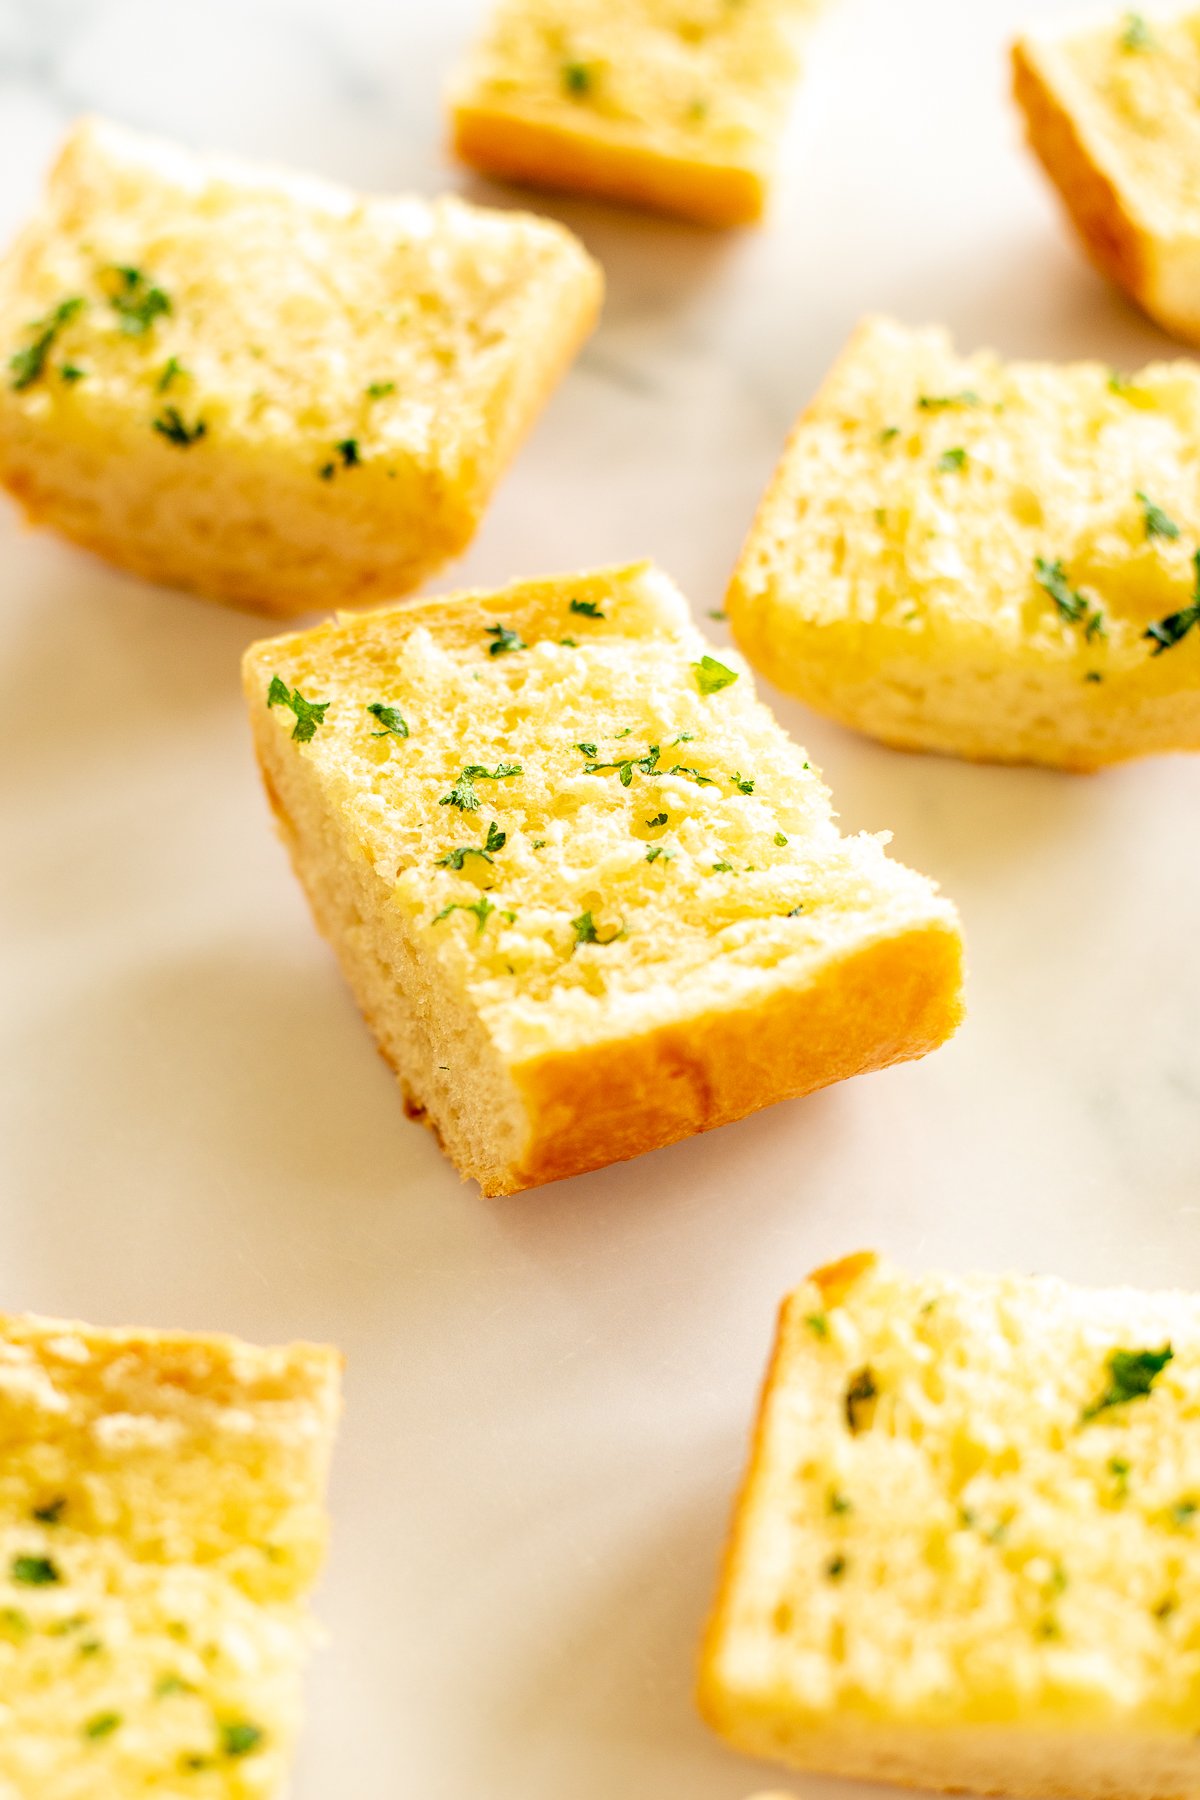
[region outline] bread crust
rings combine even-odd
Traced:
[[[743,166],[690,159],[649,146],[607,139],[554,122],[489,107],[462,97],[452,105],[452,148],[460,160],[497,179],[612,200],[713,228],[732,228],[759,223],[766,208],[767,182],[763,172]]]

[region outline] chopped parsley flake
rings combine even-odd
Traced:
[[[308,742],[314,737],[317,726],[323,723],[330,702],[311,702],[305,699],[298,688],[290,689],[276,674],[272,679],[268,692],[267,701],[268,709],[280,704],[292,711],[295,717],[295,723],[291,734],[293,741]]]
[[[900,427],[892,425],[881,430],[878,435],[878,440],[881,445],[885,446],[894,440],[900,433]]]
[[[784,916],[790,919],[800,916],[804,910],[803,903],[798,903],[786,912]]]
[[[1177,540],[1180,535],[1180,528],[1164,511],[1152,502],[1144,491],[1138,490],[1136,497],[1143,506],[1145,535],[1148,540],[1159,537],[1169,540]]]
[[[59,1584],[62,1578],[55,1564],[50,1558],[32,1555],[18,1555],[11,1560],[10,1571],[12,1580],[20,1585],[33,1586],[45,1586]]]
[[[169,404],[153,422],[153,429],[173,445],[180,448],[189,448],[207,435],[207,423],[199,417],[191,427],[186,423],[177,407]]]
[[[754,778],[746,777],[736,770],[731,778],[736,791],[748,796],[754,792],[755,784]]]
[[[789,841],[786,835],[781,832],[777,832],[774,836],[774,843],[776,847],[786,847]]]
[[[437,866],[449,868],[458,871],[462,871],[466,856],[477,856],[490,863],[493,859],[493,854],[503,848],[507,841],[507,833],[498,828],[497,822],[493,820],[490,824],[484,846],[466,846],[454,847],[437,859]]]
[[[714,873],[719,873],[734,872],[733,865],[725,861],[721,861],[713,864],[712,869]]]
[[[691,665],[696,675],[698,689],[702,695],[707,696],[730,686],[738,680],[738,673],[730,669],[717,660],[706,654],[698,662]]]
[[[176,379],[185,378],[189,372],[176,356],[172,355],[163,367],[156,384],[156,388],[159,393],[167,393]]]
[[[569,612],[598,620],[603,620],[608,616],[601,610],[597,601],[593,600],[582,600],[572,597],[569,603]]]
[[[373,382],[365,390],[366,394],[370,399],[375,400],[390,396],[396,391],[396,383],[390,380]]]
[[[956,447],[946,450],[939,458],[937,464],[937,470],[942,473],[964,472],[967,462],[967,453],[965,448]]]
[[[595,923],[592,913],[589,909],[571,921],[575,936],[575,947],[587,944],[603,946],[613,943],[626,935],[623,927],[616,927],[606,936],[601,935]]]
[[[829,1337],[829,1326],[827,1314],[821,1313],[814,1313],[806,1316],[804,1323],[813,1335],[823,1340]]]
[[[143,272],[131,266],[115,266],[107,272],[108,298],[113,309],[118,315],[121,330],[127,335],[140,336],[147,333],[157,318],[172,313],[170,298]]]
[[[113,1734],[123,1724],[122,1715],[114,1712],[104,1712],[96,1715],[83,1726],[83,1735],[86,1739],[94,1741],[103,1739]]]
[[[261,1749],[265,1741],[265,1731],[259,1726],[247,1721],[225,1722],[220,1728],[220,1741],[223,1754],[230,1758],[241,1758]]]
[[[918,399],[919,409],[927,411],[938,411],[961,407],[976,407],[982,405],[981,397],[972,390],[963,390],[957,393],[943,396],[921,395]]]
[[[1089,642],[1098,635],[1103,637],[1105,629],[1103,613],[1099,608],[1094,608],[1083,594],[1072,588],[1064,564],[1059,560],[1051,562],[1039,556],[1035,561],[1035,576],[1038,583],[1053,601],[1061,618],[1070,623],[1084,625],[1084,637]]]
[[[848,1566],[847,1559],[840,1554],[832,1558],[826,1565],[825,1571],[827,1578],[834,1581],[839,1580],[845,1575]]]
[[[52,1501],[32,1509],[32,1517],[39,1522],[49,1525],[55,1525],[59,1523],[68,1503],[64,1497],[58,1497]]]
[[[647,847],[645,858],[646,863],[652,863],[661,857],[667,861],[673,859],[674,852],[660,844]]]
[[[577,743],[575,747],[588,758],[595,758],[598,754],[598,748],[595,743],[582,741]]]
[[[1120,48],[1126,52],[1133,53],[1150,51],[1156,47],[1155,41],[1144,17],[1138,13],[1132,12],[1125,16],[1120,38]]]
[[[1174,1357],[1173,1347],[1169,1343],[1160,1350],[1114,1350],[1107,1361],[1109,1384],[1099,1398],[1085,1409],[1080,1422],[1086,1424],[1108,1410],[1149,1395],[1155,1381]]]
[[[643,756],[626,758],[610,762],[599,762],[594,759],[595,747],[579,745],[585,756],[591,752],[591,759],[585,764],[584,773],[595,774],[611,770],[618,772],[621,785],[627,788],[631,786],[634,771],[638,770],[648,776],[656,776],[662,773],[658,767],[660,747],[653,744]]]
[[[9,358],[10,386],[15,391],[23,391],[38,381],[43,374],[48,357],[60,333],[85,305],[81,297],[73,297],[60,303],[41,319],[35,322],[28,328],[34,335],[30,343]]]
[[[853,1503],[846,1495],[837,1490],[831,1490],[828,1497],[828,1508],[830,1513],[835,1516],[845,1516],[853,1511]]]
[[[500,763],[491,771],[481,765],[467,765],[462,769],[449,794],[442,797],[438,804],[451,806],[463,812],[471,812],[480,810],[481,802],[474,785],[479,780],[500,780],[523,775],[522,765]]]
[[[1188,1528],[1200,1508],[1200,1503],[1191,1498],[1184,1498],[1168,1509],[1171,1522],[1176,1529],[1182,1530]]]
[[[568,60],[562,64],[562,80],[566,92],[574,98],[584,98],[591,93],[593,86],[593,71],[588,64],[575,60]]]
[[[68,384],[74,384],[86,378],[87,372],[84,368],[73,363],[64,363],[59,370],[59,376],[62,381]]]
[[[408,725],[396,708],[378,702],[369,704],[366,709],[379,723],[382,729],[371,734],[375,738],[393,736],[404,739],[410,736]]]
[[[705,775],[694,767],[682,765],[675,765],[668,771],[671,776],[679,775],[693,781],[700,786],[716,786],[719,784],[712,778]]]
[[[474,915],[477,921],[477,934],[481,934],[485,929],[489,916],[497,910],[485,895],[481,895],[475,903],[453,903],[445,907],[436,915],[433,924],[440,923],[456,911],[468,912]]]
[[[719,622],[724,622],[728,620],[728,612],[722,609],[710,609],[708,612],[708,617],[713,620]]]
[[[665,812],[661,812],[645,820],[647,828],[653,829],[664,826],[668,823],[668,814]]]
[[[492,638],[493,642],[488,646],[489,654],[494,657],[504,654],[518,651],[529,647],[515,630],[498,623],[486,628],[486,635]]]
[[[1151,654],[1157,656],[1178,644],[1200,621],[1200,550],[1193,559],[1196,576],[1196,583],[1192,601],[1188,606],[1150,625],[1143,635],[1155,645]]]
[[[878,1396],[878,1389],[871,1369],[865,1366],[852,1377],[845,1394],[845,1413],[848,1426],[852,1434],[858,1435],[869,1427],[873,1416],[875,1402]]]

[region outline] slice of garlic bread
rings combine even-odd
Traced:
[[[640,565],[432,599],[253,646],[245,661],[246,691],[265,780],[300,880],[412,1109],[430,1123],[459,1169],[499,1195],[628,1157],[844,1077],[931,1050],[953,1031],[960,1014],[960,940],[955,913],[926,880],[888,860],[876,839],[839,837],[825,787],[754,695],[749,675],[710,656],[678,593],[661,574]]]
[[[297,1721],[301,1670],[311,1635],[306,1602],[325,1541],[324,1489],[338,1406],[339,1360],[332,1351],[305,1345],[263,1350],[227,1338],[110,1330],[39,1318],[0,1318],[0,1793],[8,1800],[134,1800],[134,1796],[196,1796],[198,1800],[259,1800],[280,1790]]]
[[[75,128],[52,173],[42,206],[0,265],[0,480],[30,516],[138,575],[281,616],[399,596],[467,545],[509,458],[597,313],[602,284],[598,268],[564,228],[526,215],[485,211],[456,200],[362,198],[334,185],[180,149],[94,120]]]
[[[1200,371],[1189,363],[1156,364],[1127,379],[1097,364],[1004,363],[993,354],[958,355],[941,329],[911,330],[878,318],[861,327],[795,429],[745,545],[726,603],[738,643],[764,674],[821,711],[898,747],[1085,770],[1142,754],[1200,748]]]
[[[743,1749],[811,1770],[940,1790],[1071,1800],[1179,1800],[1200,1790],[1196,1702],[1200,1663],[1200,1299],[1179,1293],[1078,1290],[1054,1279],[904,1275],[863,1254],[816,1274],[786,1302],[721,1588],[702,1659],[701,1704],[712,1725]]]
[[[451,91],[454,146],[464,160],[492,175],[552,188],[581,191],[721,227],[751,222],[762,214],[782,129],[799,71],[802,46],[819,0],[576,0],[497,0],[489,26]]]
[[[1165,328],[1189,342],[1200,343],[1200,33],[1200,7],[1142,13],[1125,10],[1041,28],[1021,38],[1014,47],[1015,95],[1025,117],[1030,144],[1053,182],[1095,263]]]

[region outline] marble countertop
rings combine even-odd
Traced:
[[[94,1319],[332,1339],[348,1352],[347,1410],[333,1488],[335,1536],[319,1607],[330,1641],[314,1662],[295,1800],[740,1800],[772,1779],[711,1740],[690,1705],[693,1658],[779,1297],[814,1262],[869,1243],[915,1265],[1048,1270],[1086,1281],[1200,1284],[1199,762],[1174,757],[1086,779],[892,755],[767,692],[828,777],[847,826],[892,829],[900,856],[940,879],[963,913],[971,953],[970,1021],[945,1051],[632,1163],[502,1203],[481,1203],[404,1113],[274,842],[252,767],[236,665],[256,622],[149,588],[19,527],[0,511],[0,792],[3,798],[0,1305]],[[764,232],[721,237],[571,202],[547,202],[604,261],[611,289],[603,326],[555,397],[455,576],[478,582],[649,553],[707,610],[717,608],[743,532],[793,416],[863,311],[951,324],[962,346],[1134,364],[1169,347],[1086,268],[1025,152],[1008,96],[1004,45],[1023,20],[1061,10],[1046,0],[841,0],[820,32],[790,137],[777,209]],[[512,204],[447,164],[438,90],[478,8],[464,0],[0,0],[0,233],[19,222],[65,123],[82,109],[380,189],[449,187]]]

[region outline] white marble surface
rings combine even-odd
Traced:
[[[710,1740],[689,1703],[694,1652],[780,1292],[816,1260],[871,1242],[914,1264],[1048,1269],[1085,1280],[1200,1283],[1200,841],[1200,764],[1172,758],[1087,780],[899,757],[778,702],[780,714],[824,767],[849,825],[893,828],[899,854],[938,877],[961,905],[971,946],[971,1018],[956,1043],[924,1063],[864,1080],[619,1168],[502,1203],[481,1204],[402,1110],[274,843],[252,769],[236,674],[252,621],[139,585],[19,526],[0,514],[0,795],[3,803],[0,1304],[93,1318],[333,1338],[348,1352],[348,1404],[333,1490],[335,1537],[320,1607],[331,1640],[314,1665],[297,1800],[739,1800],[770,1778]],[[714,606],[789,422],[862,310],[949,321],[964,344],[1132,363],[1165,347],[1083,264],[1025,154],[1007,97],[1003,43],[1037,0],[844,0],[821,34],[791,136],[779,204],[766,232],[725,240],[596,208],[554,203],[608,266],[605,325],[551,405],[460,572],[475,581],[650,552],[681,580],[701,612]],[[22,217],[59,130],[81,108],[381,188],[482,190],[445,162],[438,88],[477,8],[465,0],[0,0],[0,231]]]

